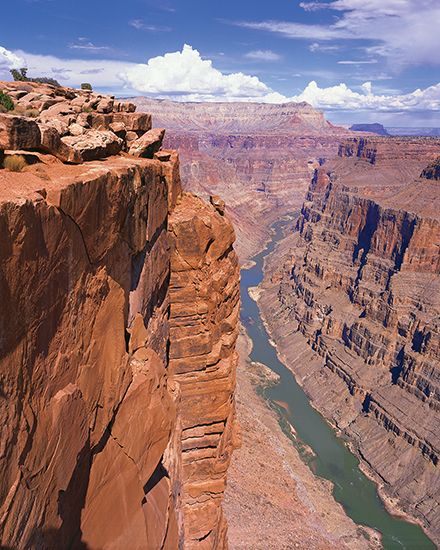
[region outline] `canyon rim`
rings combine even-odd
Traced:
[[[19,0],[3,3],[0,15],[0,549],[15,550],[436,550],[440,543],[440,85],[440,8],[438,0],[351,0],[240,2],[126,0],[121,6],[98,0]]]

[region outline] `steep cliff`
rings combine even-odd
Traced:
[[[268,291],[262,295],[261,304],[280,349],[317,408],[348,436],[364,464],[381,485],[387,501],[420,520],[436,541],[440,541],[440,477],[438,473],[440,450],[440,220],[439,216],[440,188],[438,181],[419,176],[438,154],[440,141],[433,140],[371,138],[353,140],[340,147],[340,158],[316,170],[297,223],[296,231],[284,244],[284,266],[267,284]]]
[[[32,119],[15,114],[0,114],[0,146],[7,168],[19,154],[28,164],[21,173],[0,168],[0,292],[2,307],[0,314],[0,546],[7,548],[87,548],[92,549],[145,548],[226,548],[226,525],[221,508],[227,468],[234,443],[235,344],[238,314],[238,269],[233,247],[234,234],[218,199],[211,205],[181,191],[178,156],[172,151],[159,151],[163,132],[151,131],[151,116],[134,112],[134,106],[93,94],[48,86],[4,83],[1,87],[9,91],[20,108],[37,110]]]
[[[164,146],[179,150],[182,164],[182,180],[184,188],[206,197],[214,193],[223,196],[227,203],[227,209],[237,233],[237,248],[241,260],[245,261],[260,250],[267,237],[270,225],[285,214],[300,209],[311,175],[321,159],[335,156],[341,137],[353,134],[342,128],[335,127],[325,120],[323,114],[305,103],[292,103],[281,105],[246,103],[182,103],[134,98],[131,100],[152,114],[154,124],[168,128]]]

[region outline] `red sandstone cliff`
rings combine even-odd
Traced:
[[[432,162],[439,155],[440,141],[434,140],[372,138],[353,140],[341,146],[339,158],[316,171],[298,221],[297,232],[284,243],[285,265],[260,301],[277,343],[317,408],[349,436],[364,464],[377,479],[389,501],[421,521],[436,541],[440,541],[440,477],[438,473],[440,450],[440,217],[440,182],[426,176],[435,173]]]
[[[15,158],[18,149],[29,165],[19,174],[0,168],[0,292],[2,308],[0,315],[0,542],[2,547],[49,549],[74,547],[94,549],[177,548],[226,548],[226,526],[221,507],[227,469],[234,442],[235,345],[238,313],[238,262],[232,247],[235,236],[218,199],[213,206],[181,191],[178,156],[172,151],[159,151],[163,132],[151,131],[151,116],[134,112],[134,106],[93,94],[26,83],[1,83],[21,108],[37,110],[37,118],[0,114],[0,157]]]

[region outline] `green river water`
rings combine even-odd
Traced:
[[[263,277],[263,266],[264,258],[273,251],[277,243],[283,235],[287,224],[293,222],[284,220],[274,224],[272,239],[264,250],[253,258],[255,265],[251,268],[241,272],[242,309],[241,314],[242,321],[253,344],[253,349],[250,357],[252,361],[263,363],[280,376],[279,383],[263,389],[263,395],[270,405],[278,412],[281,425],[286,433],[290,434],[290,425],[296,431],[296,438],[290,437],[303,458],[309,465],[315,474],[332,482],[334,499],[341,503],[347,514],[356,524],[368,526],[381,533],[384,550],[435,550],[436,547],[419,526],[396,517],[388,512],[379,497],[376,486],[359,468],[359,461],[351,452],[342,438],[338,437],[335,432],[319,413],[311,406],[306,395],[296,381],[293,375],[279,359],[262,322],[257,304],[249,296],[248,289],[259,285]],[[282,402],[288,404],[288,410],[276,404]]]

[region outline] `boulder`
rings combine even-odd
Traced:
[[[113,122],[123,122],[127,130],[127,131],[144,132],[149,131],[152,126],[152,122],[151,115],[147,113],[134,113],[117,112],[113,114]]]
[[[101,99],[97,106],[97,111],[100,113],[109,113],[113,112],[114,100],[110,98],[104,98],[102,99]]]
[[[79,154],[82,162],[96,160],[118,154],[122,149],[123,145],[123,141],[112,132],[108,131],[99,131],[91,130],[80,136],[69,136],[61,138],[62,143],[70,147]],[[67,160],[67,162],[76,162],[72,160]]]
[[[85,129],[82,125],[75,123],[74,123],[70,125],[68,129],[70,134],[73,136],[78,136],[84,134],[86,130]]]
[[[82,162],[82,158],[80,152],[68,144],[64,143],[58,131],[52,126],[45,124],[39,124],[40,138],[41,143],[40,148],[43,152],[49,153],[60,159],[62,161],[67,163],[78,164]]]
[[[131,143],[129,150],[129,154],[136,157],[149,158],[153,158],[155,153],[157,153],[161,147],[165,133],[165,129],[154,129],[147,132],[141,137]]]
[[[40,133],[37,123],[32,119],[0,113],[0,149],[24,149],[22,150],[37,149],[40,145]]]
[[[225,203],[223,199],[219,196],[217,195],[213,195],[211,196],[210,197],[210,203],[212,204],[219,214],[223,216],[225,213]]]
[[[53,119],[48,121],[45,124],[54,128],[55,128],[60,135],[61,136],[67,135],[69,132],[69,128],[67,124],[64,120],[56,118]]]
[[[126,128],[124,123],[120,122],[114,122],[109,125],[110,130],[120,138],[124,140],[126,136],[127,132]]]

